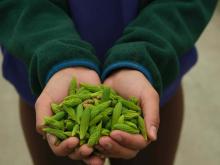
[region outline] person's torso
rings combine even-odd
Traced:
[[[113,46],[115,41],[122,35],[123,30],[137,15],[139,11],[140,3],[147,5],[147,0],[113,0],[109,1],[97,0],[69,0],[70,10],[71,16],[78,31],[80,35],[83,40],[87,41],[93,45],[96,51],[98,57],[103,63],[104,56],[107,50]],[[3,74],[5,78],[13,84],[21,97],[28,103],[33,107],[36,99],[31,92],[31,90],[28,81],[28,72],[26,67],[23,62],[8,53],[7,50],[3,49]],[[176,80],[165,90],[163,95],[161,98],[161,105],[164,105],[174,93],[182,77],[195,63],[197,59],[197,54],[195,48],[194,48],[180,58],[180,73]]]
[[[126,26],[130,22],[135,18],[138,12],[140,0],[112,0],[108,1],[98,0],[69,0],[69,7],[71,16],[78,31],[82,39],[92,44],[94,47],[99,60],[103,61],[104,56],[106,51],[111,48],[114,43],[122,34],[123,30]],[[14,85],[21,97],[31,105],[33,106],[36,99],[31,92],[28,80],[28,72],[26,67],[23,62],[16,58],[12,55],[7,52],[7,50],[3,49],[3,76]]]

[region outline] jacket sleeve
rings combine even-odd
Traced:
[[[160,95],[163,91],[163,90],[174,81],[179,73],[179,59],[181,56],[192,48],[206,26],[211,17],[217,2],[216,0],[192,0],[188,1],[184,0],[151,0],[147,6],[143,7],[137,17],[124,29],[122,37],[118,40],[112,48],[108,51],[104,66],[104,70],[101,78],[104,79],[114,70],[126,67],[136,69],[142,72],[151,82]]]
[[[67,1],[59,0],[0,0],[0,44],[14,56],[23,61],[26,65],[28,69],[30,83],[32,90],[35,95],[39,95],[49,78],[57,71],[65,67],[78,66],[84,66],[93,69],[99,73],[99,62],[94,54],[94,49],[90,44],[80,39],[80,37],[68,12],[68,6]]]

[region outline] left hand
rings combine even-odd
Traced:
[[[36,128],[39,133],[43,135],[44,134],[42,130],[44,123],[44,117],[52,115],[51,107],[51,103],[55,102],[57,103],[61,102],[66,95],[67,97],[69,85],[73,77],[77,78],[78,83],[83,82],[99,85],[100,83],[100,79],[98,75],[95,71],[88,68],[80,67],[72,67],[70,68],[66,68],[59,71],[52,76],[46,85],[40,96],[38,98],[35,105],[36,113]],[[63,141],[59,145],[55,145],[56,140],[57,140],[55,136],[47,134],[47,140],[50,147],[56,156],[67,156],[71,159],[76,160],[83,160],[86,164],[95,165],[103,165],[105,160],[106,159],[96,156],[92,156],[93,149],[86,145],[81,145],[78,149],[79,139],[75,137],[70,137]]]
[[[108,78],[104,82],[105,85],[111,87],[120,95],[126,98],[133,96],[137,97],[139,99],[140,103],[143,113],[146,127],[148,135],[148,139],[149,140],[145,141],[142,135],[134,135],[121,131],[117,130],[112,132],[109,137],[102,137],[99,141],[99,145],[97,145],[97,149],[101,152],[107,157],[130,159],[136,156],[139,151],[147,146],[151,141],[155,141],[157,138],[157,132],[159,125],[159,96],[155,90],[150,83],[142,73],[136,70],[123,69],[114,73]]]

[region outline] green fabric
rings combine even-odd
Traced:
[[[0,42],[9,52],[23,61],[24,61],[28,68],[29,76],[31,87],[35,95],[39,95],[45,85],[47,75],[50,69],[54,66],[62,62],[79,59],[80,60],[87,60],[99,66],[99,62],[94,54],[95,54],[94,48],[88,43],[80,39],[80,37],[75,28],[72,20],[69,15],[66,1],[60,0],[48,1],[50,0],[0,0]]]
[[[190,49],[192,48],[207,24],[213,12],[216,5],[217,0],[192,0],[188,1],[184,0],[152,0],[149,4],[141,10],[137,18],[124,29],[123,35],[107,53],[107,58],[104,65],[104,69],[116,62],[123,61],[129,61],[137,63],[147,68],[152,75],[154,82],[154,86],[160,95],[165,88],[175,80],[179,72],[179,58]]]
[[[154,86],[159,93],[174,80],[178,74],[179,67],[178,60],[183,54],[193,46],[209,20],[216,4],[216,0],[192,0],[188,1],[184,0],[152,0],[149,5],[143,8],[136,19],[124,29],[123,35],[116,43],[113,48],[108,51],[106,60],[103,69],[116,62],[125,61],[131,61],[146,67],[152,74],[154,81]],[[99,66],[93,47],[88,43],[80,39],[80,38],[69,15],[66,1],[60,0],[0,0],[0,43],[11,53],[26,63],[28,70],[32,89],[35,94],[39,95],[45,84],[45,80],[50,69],[54,66],[62,62],[72,60],[87,60]]]

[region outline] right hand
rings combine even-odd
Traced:
[[[68,94],[68,89],[71,81],[73,77],[76,77],[78,83],[83,82],[98,85],[96,84],[100,84],[100,79],[97,73],[91,69],[80,67],[76,67],[70,68],[63,69],[59,71],[51,77],[41,94],[38,98],[35,105],[36,115],[36,128],[39,133],[43,135],[42,129],[44,122],[44,118],[52,115],[51,106],[50,108],[51,103],[58,103],[62,101]],[[85,163],[93,165],[100,165],[104,164],[105,159],[95,156],[90,156],[93,151],[94,150],[86,145],[84,145],[77,149],[79,143],[79,139],[75,137],[71,137],[63,141],[57,146],[55,144],[57,138],[47,133],[47,140],[50,147],[56,156],[67,156],[71,159],[76,160],[83,160]]]
[[[96,148],[103,154],[107,157],[119,158],[128,159],[134,158],[140,150],[144,149],[151,141],[155,141],[157,138],[157,131],[159,127],[160,118],[159,111],[159,95],[150,83],[142,73],[136,70],[130,69],[121,69],[114,72],[104,81],[104,85],[108,86],[115,90],[119,95],[125,98],[129,98],[130,96],[134,96],[139,99],[140,106],[142,110],[148,135],[148,142],[140,135],[131,134],[118,130],[112,131],[109,137],[101,137],[99,141],[99,148],[101,145],[102,149]]]

